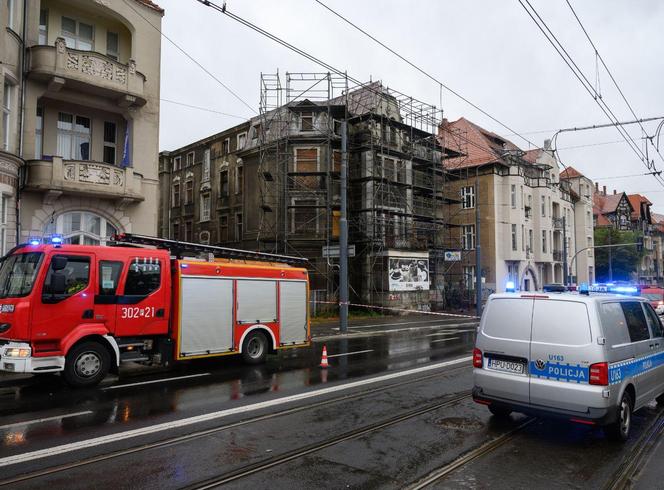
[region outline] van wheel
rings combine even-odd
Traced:
[[[618,407],[618,416],[616,422],[606,426],[604,429],[607,436],[612,440],[619,442],[625,442],[629,437],[631,429],[632,419],[632,412],[633,402],[629,393],[625,392],[622,397]]]
[[[503,407],[493,405],[489,405],[488,408],[491,413],[495,416],[499,418],[508,418],[512,412],[510,409]]]
[[[664,393],[657,397],[656,396],[656,400],[659,405],[663,405],[664,407]]]
[[[110,365],[110,356],[106,348],[96,342],[88,341],[74,346],[66,355],[63,376],[67,384],[75,388],[90,387],[96,385],[105,378],[109,371]]]
[[[242,353],[244,362],[248,364],[259,364],[265,362],[268,350],[268,344],[266,336],[260,332],[253,332],[248,335],[243,344]]]

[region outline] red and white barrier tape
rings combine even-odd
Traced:
[[[374,309],[387,310],[401,312],[411,313],[415,313],[438,316],[442,316],[462,318],[475,319],[480,319],[476,316],[457,314],[425,311],[391,307],[386,307],[369,305],[350,303],[348,303],[348,306],[360,307]],[[314,301],[314,303],[323,304],[330,304],[339,305],[339,302],[323,301]]]

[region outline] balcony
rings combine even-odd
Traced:
[[[52,160],[32,160],[27,163],[28,167],[26,188],[29,190],[47,192],[43,200],[52,202],[64,193],[85,196],[118,200],[126,204],[145,200],[142,194],[141,177],[133,172],[133,168],[121,168],[100,162],[65,160],[59,157],[53,157]]]
[[[129,60],[129,64],[123,64],[113,60],[102,54],[91,51],[83,51],[67,48],[63,38],[57,38],[54,46],[37,45],[29,48],[29,59],[28,70],[30,78],[47,82],[51,91],[57,91],[66,85],[76,90],[114,99],[120,107],[143,106],[146,102],[144,95],[145,76],[136,70],[135,60]]]

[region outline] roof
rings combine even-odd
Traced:
[[[591,292],[587,295],[576,292],[565,292],[559,293],[555,292],[527,291],[520,291],[513,293],[495,293],[490,295],[489,300],[502,299],[508,298],[512,299],[517,298],[532,299],[533,296],[536,296],[542,300],[566,301],[581,302],[588,304],[603,302],[607,300],[615,301],[618,300],[641,301],[646,301],[645,299],[638,296],[624,295],[612,293],[599,293]]]
[[[625,194],[624,193],[603,195],[605,194],[595,192],[593,196],[593,209],[595,214],[608,214],[616,212],[618,206],[622,198]],[[633,207],[630,202],[630,206]]]
[[[561,172],[560,173],[560,178],[563,179],[570,179],[580,177],[584,177],[584,175],[574,168],[570,166],[568,166]]]
[[[164,13],[164,9],[162,8],[158,5],[150,0],[134,0],[137,2],[160,13]]]
[[[543,150],[539,148],[528,150],[527,150],[524,154],[522,158],[527,161],[531,163],[535,164],[543,152]]]
[[[631,219],[637,219],[641,217],[642,204],[653,205],[646,197],[639,194],[633,194],[627,195],[627,199],[628,199],[633,209],[631,215]]]
[[[475,124],[462,117],[452,123],[444,120],[439,129],[439,136],[442,145],[465,155],[460,157],[446,159],[443,165],[449,169],[475,167],[491,163],[504,162],[503,157],[506,150],[521,151],[516,145],[502,137]]]
[[[612,222],[604,215],[603,214],[593,213],[597,215],[596,223],[595,226],[598,227],[605,227],[612,226]]]

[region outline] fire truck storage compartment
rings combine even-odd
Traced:
[[[180,313],[180,338],[179,357],[186,357],[224,352],[230,351],[233,347],[233,280],[211,277],[186,277],[182,277]]]
[[[307,341],[307,289],[306,282],[302,281],[280,281],[280,342],[282,345],[287,344],[292,344],[303,343]]]
[[[237,324],[273,323],[277,321],[277,304],[276,281],[272,280],[237,279]]]

